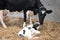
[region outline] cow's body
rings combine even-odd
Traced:
[[[6,9],[12,12],[13,11],[19,11],[23,10],[24,12],[24,22],[26,22],[26,12],[29,10],[33,11],[35,15],[36,14],[38,13],[39,21],[42,26],[44,19],[46,15],[46,13],[51,13],[53,11],[49,10],[46,10],[46,9],[42,4],[40,1],[41,0],[1,0],[0,2],[2,2],[0,5],[0,9]],[[42,11],[46,11],[43,13],[42,15]]]
[[[29,10],[33,9],[35,4],[34,0],[7,0],[7,4],[6,9],[7,9],[11,11],[18,11],[25,10]]]

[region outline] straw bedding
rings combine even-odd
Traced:
[[[22,30],[23,19],[21,18],[5,18],[4,21],[8,28],[7,29],[3,28],[3,27],[0,22],[0,40],[28,40],[28,38],[24,37],[25,38],[18,37],[17,34],[18,33],[21,28]],[[50,21],[46,20],[48,21],[45,20],[44,25],[40,26],[40,29],[39,29],[41,33],[39,36],[39,38],[33,39],[30,40],[60,40],[60,24],[55,22]],[[34,22],[38,21],[36,20],[38,19],[34,20],[32,21]],[[28,23],[28,22],[27,21],[27,23]]]

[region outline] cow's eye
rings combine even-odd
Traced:
[[[23,30],[23,34],[25,34],[25,30]]]

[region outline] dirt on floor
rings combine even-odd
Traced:
[[[5,18],[4,21],[8,28],[7,29],[3,28],[2,24],[0,22],[0,40],[29,40],[28,38],[24,37],[25,38],[19,37],[18,37],[17,33],[22,29],[23,19],[21,18]],[[60,40],[60,24],[55,22],[50,21],[46,21],[46,19],[44,23],[41,27],[40,25],[40,29],[41,35],[40,33],[39,38],[34,39],[29,39],[31,40]],[[38,20],[36,19],[34,20],[32,21],[35,22]],[[27,23],[28,23],[28,22],[27,21]]]

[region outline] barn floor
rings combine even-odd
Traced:
[[[26,38],[21,38],[17,36],[17,34],[22,27],[22,22],[24,21],[20,18],[18,19],[17,17],[16,21],[14,18],[7,19],[7,17],[4,21],[8,27],[7,29],[3,28],[3,27],[0,22],[0,40],[29,40]],[[40,27],[41,35],[40,33],[39,38],[33,39],[30,40],[60,40],[60,24],[55,22],[47,21],[45,21],[43,26]],[[32,20],[35,21],[37,20]]]

